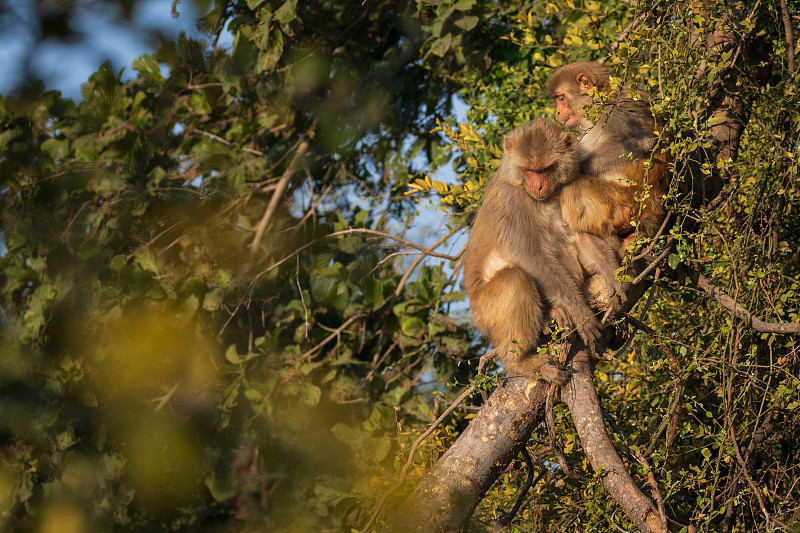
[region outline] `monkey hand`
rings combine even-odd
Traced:
[[[570,378],[570,374],[568,371],[561,369],[555,361],[549,359],[545,359],[539,368],[539,373],[544,380],[550,383],[554,383],[560,386],[566,385]]]
[[[548,336],[553,333],[550,327],[552,320],[555,320],[559,328],[571,328],[572,326],[571,322],[565,310],[559,307],[551,307],[549,314],[549,320],[543,324],[542,332],[544,336]]]
[[[599,322],[593,315],[588,316],[576,326],[579,335],[589,349],[593,352],[597,351],[598,342],[602,336],[602,330]]]

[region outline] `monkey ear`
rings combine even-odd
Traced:
[[[594,82],[584,73],[580,73],[577,78],[577,82],[581,89],[582,93],[589,93],[594,86]]]
[[[511,136],[505,136],[504,139],[504,147],[506,152],[512,152],[513,148],[513,140]]]
[[[574,139],[572,135],[567,132],[564,132],[562,136],[563,141],[565,146],[567,147],[571,147],[573,145]]]

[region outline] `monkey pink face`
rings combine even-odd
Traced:
[[[551,166],[544,168],[525,168],[524,173],[526,177],[527,185],[529,193],[537,200],[542,200],[547,198],[551,191],[552,186],[551,174],[553,169],[551,164]]]
[[[582,124],[581,106],[577,107],[577,110],[570,105],[570,97],[565,93],[554,95],[557,116],[560,122],[566,127],[577,128]]]
[[[561,123],[566,125],[569,119],[571,118],[572,112],[569,106],[566,94],[558,94],[553,97],[555,102],[556,108],[556,113],[558,118]]]

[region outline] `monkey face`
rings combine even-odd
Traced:
[[[556,94],[553,98],[555,102],[557,118],[565,127],[577,127],[580,122],[580,116],[572,110],[569,97],[566,93]]]
[[[522,169],[526,179],[527,191],[535,200],[545,200],[550,196],[553,189],[552,185],[553,181],[551,175],[555,165],[551,165],[545,168],[528,168]]]
[[[556,112],[558,119],[565,127],[574,128],[586,128],[586,121],[584,117],[583,108],[590,102],[590,98],[584,95],[570,94],[566,92],[558,94],[553,96],[556,107]]]

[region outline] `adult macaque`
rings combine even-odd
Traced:
[[[563,188],[579,179],[579,159],[572,136],[547,119],[536,119],[513,131],[504,141],[504,154],[499,168],[488,184],[483,202],[474,221],[464,258],[464,280],[477,326],[490,340],[499,353],[500,360],[509,374],[532,375],[537,372],[548,381],[564,384],[569,376],[552,361],[535,354],[552,313],[563,326],[573,326],[587,345],[593,348],[600,336],[600,325],[583,296],[584,275],[577,246],[592,246],[591,252],[579,254],[589,259],[586,269],[610,269],[612,280],[614,265],[607,265],[606,252],[595,246],[598,237],[585,235],[578,239],[562,221],[560,197]]]
[[[629,200],[627,204],[636,203],[631,218],[638,218],[640,230],[647,236],[653,236],[659,229],[665,215],[662,200],[669,187],[670,175],[669,166],[670,160],[666,151],[657,147],[657,132],[662,128],[652,115],[648,101],[612,96],[597,124],[592,124],[584,115],[583,108],[592,102],[590,92],[594,88],[603,93],[611,92],[608,72],[600,64],[593,62],[574,62],[558,69],[549,81],[548,90],[555,101],[558,118],[565,126],[578,128],[586,132],[578,143],[582,173],[618,183],[624,187],[626,182],[631,186],[625,187]],[[565,209],[565,219],[574,230],[606,235],[583,223],[579,217],[573,216],[575,210]],[[587,201],[599,203],[618,201],[618,193],[612,199],[602,196],[609,190],[604,188],[596,191],[587,189]],[[626,228],[621,228],[618,219],[606,226],[619,234],[630,233],[630,219]]]

